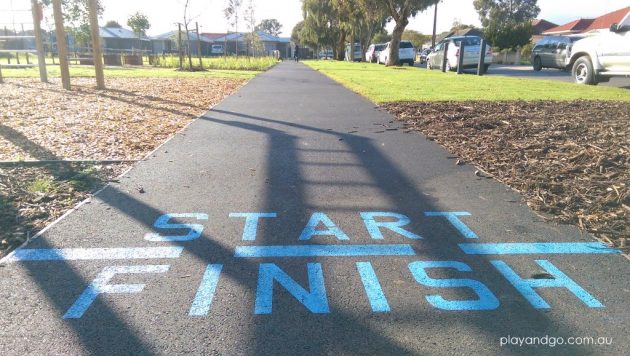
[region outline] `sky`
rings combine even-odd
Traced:
[[[109,20],[115,20],[125,27],[129,16],[137,11],[144,13],[149,19],[152,27],[146,32],[150,35],[156,35],[176,29],[175,23],[183,21],[184,0],[102,0],[105,11],[101,20],[103,24]],[[589,18],[596,17],[629,5],[629,0],[537,0],[542,13],[537,18],[543,18],[560,25],[579,18]],[[257,22],[263,19],[272,18],[278,19],[283,26],[282,36],[290,36],[293,26],[302,19],[301,0],[253,0]],[[228,26],[223,14],[227,0],[190,0],[189,14],[199,23],[201,32],[226,32]],[[438,6],[438,15],[437,30],[440,32],[449,30],[454,21],[480,26],[478,16],[472,4],[473,0],[443,0]],[[432,33],[433,19],[433,6],[411,20],[407,28],[427,34]],[[0,23],[12,22],[14,18],[5,11],[13,4],[13,8],[27,9],[31,0],[0,0]],[[31,22],[29,13],[15,14],[15,22]],[[245,24],[239,24],[239,31],[246,30]],[[53,29],[50,21],[42,27]],[[243,0],[243,9],[250,0]],[[393,27],[393,22],[388,25],[390,32]]]

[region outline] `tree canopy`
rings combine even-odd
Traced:
[[[325,47],[333,49],[335,58],[343,61],[346,42],[359,42],[364,50],[371,40],[374,34],[383,29],[388,17],[383,0],[378,5],[366,0],[302,0],[302,7],[304,20],[297,32],[299,42],[315,48]]]
[[[263,19],[257,26],[256,24],[255,30],[264,32],[274,36],[279,36],[280,32],[281,34],[282,24],[276,19]]]
[[[117,21],[113,20],[110,20],[105,23],[105,27],[112,28],[122,28],[122,27]]]
[[[425,35],[417,31],[408,29],[405,29],[402,35],[401,39],[410,41],[416,48],[422,48],[423,44],[426,42],[431,40],[431,36],[429,35]]]
[[[501,49],[511,49],[528,44],[533,33],[531,22],[540,13],[540,9],[537,5],[537,0],[474,0],[473,3],[484,29],[484,33],[487,39],[495,46]]]
[[[66,25],[66,32],[71,33],[79,45],[87,46],[91,43],[91,39],[89,23],[88,0],[62,0],[62,5],[64,18],[64,22]],[[102,0],[97,0],[97,13],[98,17],[102,16],[104,9],[102,5]],[[42,0],[42,2],[45,6],[49,6],[52,4],[52,0]]]
[[[385,7],[389,16],[390,16],[395,23],[390,44],[390,52],[387,65],[399,65],[399,60],[398,55],[400,42],[404,31],[409,22],[409,18],[415,16],[420,12],[425,10],[431,6],[436,4],[441,0],[362,0],[368,3],[367,8]]]
[[[139,36],[146,36],[146,32],[151,26],[147,16],[139,12],[135,13],[128,18],[127,25]]]

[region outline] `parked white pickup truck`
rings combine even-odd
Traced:
[[[630,12],[620,23],[612,25],[609,31],[604,31],[577,41],[573,45],[568,68],[572,68],[572,74],[576,83],[580,84],[595,85],[601,82],[608,82],[612,76],[630,76]]]

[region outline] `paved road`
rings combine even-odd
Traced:
[[[534,71],[530,66],[500,65],[492,65],[490,73],[492,75],[503,75],[527,78],[546,79],[570,82],[574,82],[569,72],[556,69],[544,69],[538,72]],[[608,83],[601,83],[598,85],[606,86],[610,86],[630,89],[630,78],[626,77],[613,77]]]
[[[523,78],[554,80],[572,83],[573,79],[569,72],[556,69],[544,69],[538,72],[534,71],[530,65],[507,65],[493,64],[490,68],[488,75],[499,75]],[[616,87],[630,89],[630,78],[626,77],[613,77],[608,83],[601,83],[598,85]],[[426,68],[425,64],[416,64],[417,67]],[[472,73],[471,69],[466,71]]]
[[[573,228],[543,223],[521,202],[518,195],[493,180],[475,177],[473,167],[457,166],[446,151],[419,135],[404,133],[387,113],[302,64],[284,63],[259,76],[186,129],[123,177],[27,246],[0,262],[0,355],[44,354],[403,354],[574,353],[620,354],[627,351],[630,324],[628,260]],[[545,337],[553,344],[557,337],[606,337],[611,345],[521,347],[514,345],[528,340],[513,337]]]

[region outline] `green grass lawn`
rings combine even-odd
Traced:
[[[194,77],[210,77],[233,78],[248,79],[252,78],[261,72],[252,70],[212,70],[192,72],[180,71],[168,68],[146,67],[105,67],[104,74],[106,78],[142,78],[149,77],[153,78]],[[28,68],[12,69],[2,68],[2,76],[6,78],[39,78],[39,71],[38,67]],[[88,66],[70,65],[70,77],[95,77],[95,71],[93,66]],[[48,65],[47,69],[49,77],[60,77],[60,70],[58,65]]]
[[[402,101],[429,101],[502,100],[575,100],[579,99],[594,100],[621,100],[630,101],[630,91],[626,89],[599,86],[593,87],[548,80],[515,78],[503,76],[477,76],[469,74],[461,75],[412,67],[386,67],[381,65],[366,63],[355,63],[332,61],[305,61],[304,63],[337,81],[354,91],[367,97],[375,103]]]

